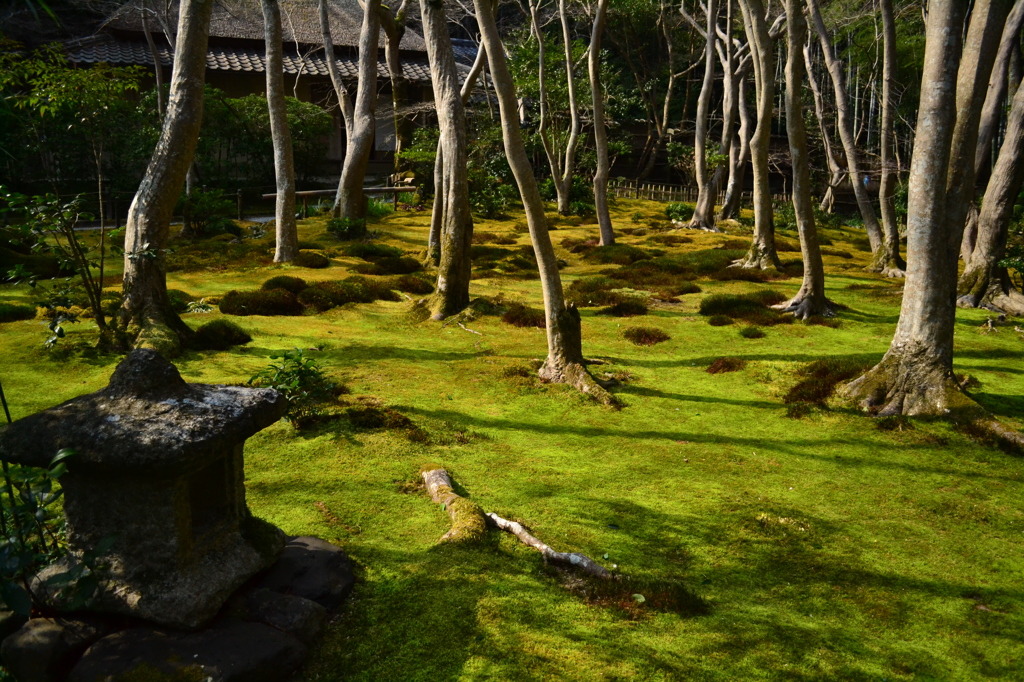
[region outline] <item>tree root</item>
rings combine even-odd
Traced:
[[[542,381],[553,383],[566,383],[580,392],[593,398],[604,405],[616,408],[621,408],[622,404],[617,398],[598,383],[582,364],[573,362],[555,362],[549,357],[537,372]]]
[[[482,539],[488,525],[510,533],[526,545],[538,550],[547,562],[559,564],[575,569],[597,578],[611,580],[619,578],[584,554],[558,552],[529,533],[522,524],[504,519],[496,514],[483,512],[480,506],[454,493],[454,483],[446,470],[428,465],[420,472],[433,501],[444,505],[452,521],[452,529],[441,538],[442,542],[476,541]]]
[[[796,319],[805,320],[814,317],[825,317],[830,318],[835,316],[835,308],[833,302],[826,298],[817,301],[813,297],[800,293],[788,302],[770,307],[783,313],[792,313]]]
[[[1024,294],[1015,289],[1011,288],[1004,292],[997,287],[991,287],[985,296],[979,298],[972,294],[961,295],[957,299],[957,306],[964,308],[977,308],[986,309],[994,312],[1017,316],[1024,316]]]
[[[777,254],[774,243],[770,248],[760,244],[755,240],[752,244],[750,250],[746,256],[733,262],[729,267],[737,267],[751,269],[755,268],[763,270],[781,269],[781,262]]]

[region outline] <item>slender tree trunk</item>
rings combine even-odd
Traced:
[[[730,159],[729,178],[723,206],[720,217],[724,219],[735,219],[739,217],[740,213],[742,194],[744,190],[746,169],[750,159],[750,144],[753,127],[749,109],[746,100],[746,76],[742,75],[738,78],[737,91],[737,107],[740,123],[738,134],[739,140],[739,146],[733,145],[730,151]]]
[[[992,155],[992,143],[1002,118],[1008,87],[1008,73],[1014,52],[1020,48],[1021,30],[1024,23],[1024,0],[1016,0],[1003,29],[998,51],[990,79],[981,118],[975,162],[975,173],[980,174],[989,163]]]
[[[753,240],[748,256],[733,264],[740,267],[765,269],[781,267],[775,245],[772,200],[770,188],[769,150],[774,106],[775,71],[773,42],[766,26],[765,9],[761,0],[739,0],[748,42],[750,46],[757,96],[757,126],[751,138],[751,154],[754,184],[754,204],[755,224]]]
[[[850,180],[874,257],[869,270],[879,272],[883,269],[886,259],[883,250],[883,235],[862,175],[854,128],[856,116],[851,114],[849,97],[843,75],[843,64],[838,58],[821,15],[818,5],[818,0],[807,0],[808,15],[815,28],[832,82],[836,101],[839,136],[844,147]]]
[[[835,198],[835,190],[842,182],[846,174],[836,157],[831,132],[826,121],[824,100],[814,67],[814,61],[811,55],[811,45],[809,41],[804,46],[803,50],[808,80],[813,96],[816,117],[817,117],[830,176],[829,182],[821,201],[820,208],[823,212],[832,213],[834,208]]]
[[[540,192],[521,137],[518,107],[513,83],[495,20],[495,9],[490,0],[473,0],[500,111],[505,151],[521,193],[539,270],[544,299],[548,347],[548,356],[540,371],[541,378],[547,381],[570,384],[606,404],[615,404],[615,399],[587,373],[582,352],[580,315],[575,306],[566,304],[557,265],[557,259],[551,242]]]
[[[359,41],[358,86],[352,116],[352,125],[348,131],[347,148],[336,197],[335,214],[340,217],[352,220],[365,220],[365,199],[363,189],[367,166],[373,143],[375,130],[375,114],[377,91],[377,71],[380,24],[380,0],[365,0],[363,18]]]
[[[559,15],[563,36],[565,64],[569,102],[570,120],[569,137],[565,149],[562,170],[561,185],[562,191],[558,197],[558,212],[562,215],[569,215],[571,211],[570,205],[572,184],[575,173],[575,167],[576,155],[580,139],[581,122],[580,115],[580,107],[577,95],[576,78],[574,70],[574,62],[572,54],[572,44],[566,0],[559,0]]]
[[[264,19],[266,51],[266,82],[269,116],[274,153],[276,184],[275,219],[276,231],[276,245],[274,262],[288,262],[294,259],[298,253],[295,195],[295,176],[291,135],[288,125],[284,86],[282,56],[282,33],[279,0],[261,0]]]
[[[157,105],[157,112],[162,123],[165,111],[163,87],[163,80],[162,65],[156,45],[148,26],[147,14],[148,10],[143,7],[142,12],[143,29],[145,38],[153,60]]]
[[[974,155],[981,109],[1002,22],[991,0],[980,0],[975,4],[963,51],[960,40],[966,7],[962,0],[931,0],[928,13],[925,54],[917,130],[911,168],[908,213],[908,263],[901,313],[890,349],[880,363],[846,387],[847,394],[867,409],[878,409],[880,414],[942,415],[974,409],[974,405],[962,392],[953,374],[953,335],[955,319],[955,277],[966,208],[957,205],[973,187]]]
[[[385,33],[385,57],[392,89],[393,122],[395,130],[395,174],[402,172],[400,153],[411,142],[414,126],[414,121],[404,113],[410,105],[408,80],[402,67],[400,45],[406,31],[406,22],[407,0],[403,0],[393,15],[390,9],[382,5],[380,11],[381,25]]]
[[[715,76],[716,47],[718,27],[718,0],[708,0],[706,7],[707,23],[704,33],[706,39],[705,50],[705,70],[701,89],[698,99],[694,144],[694,166],[698,189],[698,198],[694,213],[689,224],[690,228],[709,230],[715,230],[715,205],[717,197],[717,185],[711,181],[715,169],[709,169],[707,162],[708,123],[711,101],[714,94]]]
[[[452,48],[444,7],[429,0],[420,0],[424,38],[429,58],[440,136],[443,196],[435,196],[435,202],[440,201],[443,206],[440,257],[436,290],[428,303],[433,319],[439,320],[463,310],[469,303],[469,290],[471,270],[470,250],[473,226],[469,203],[467,156],[467,130],[457,66]]]
[[[786,312],[791,312],[799,319],[806,319],[813,316],[831,316],[835,313],[825,295],[823,262],[814,217],[810,188],[810,166],[807,147],[807,139],[803,113],[802,94],[804,71],[804,62],[801,50],[807,35],[807,26],[801,10],[801,0],[786,0],[788,50],[787,51],[785,100],[786,104],[786,120],[793,174],[792,197],[801,246],[804,269],[802,286],[794,298],[776,307]]]
[[[985,194],[980,214],[977,220],[977,241],[958,283],[958,305],[965,307],[980,307],[1016,315],[1024,315],[1024,296],[1013,284],[1005,267],[998,265],[1005,256],[1006,243],[1015,202],[1024,182],[1024,88],[1019,88],[1015,95],[1007,124],[1005,139]]]
[[[884,236],[883,249],[885,260],[881,273],[889,277],[900,278],[905,276],[906,264],[900,254],[900,237],[894,197],[898,179],[893,158],[894,142],[894,117],[895,105],[892,92],[895,75],[896,49],[896,30],[893,9],[893,0],[880,0],[883,28],[883,78],[880,147],[881,152],[880,202]]]
[[[600,78],[600,65],[601,43],[607,14],[608,0],[597,0],[592,29],[588,65],[593,104],[594,133],[597,162],[593,182],[595,206],[600,232],[600,245],[605,246],[615,244],[615,237],[608,207],[607,192],[610,169],[607,132],[605,123],[604,102],[605,97]]]
[[[169,234],[170,220],[195,151],[202,119],[207,44],[213,0],[186,0],[181,3],[168,108],[159,140],[129,211],[126,225],[123,302],[119,312],[120,322],[137,347],[151,347],[167,355],[175,355],[193,332],[172,310],[166,291],[165,250]]]

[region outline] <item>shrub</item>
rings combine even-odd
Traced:
[[[854,378],[871,366],[855,359],[836,357],[828,357],[809,363],[797,372],[801,380],[789,390],[784,398],[785,404],[806,403],[823,407],[832,395],[839,384]]]
[[[546,320],[544,311],[531,308],[521,303],[516,302],[509,305],[505,313],[501,316],[501,320],[506,323],[518,327],[529,327],[546,328]]]
[[[253,315],[276,316],[287,316],[302,315],[303,307],[296,298],[295,294],[283,289],[268,290],[242,291],[234,290],[225,295],[221,301],[219,307],[222,313],[241,316]]]
[[[692,218],[694,211],[694,207],[684,203],[678,202],[672,202],[667,205],[665,211],[668,218],[679,222],[687,222]]]
[[[755,326],[748,326],[740,329],[740,334],[743,338],[750,339],[757,339],[764,338],[766,335],[764,331],[759,327]]]
[[[322,254],[314,251],[300,251],[292,262],[296,266],[314,269],[320,269],[327,268],[330,264],[330,260]]]
[[[389,202],[370,197],[367,202],[367,206],[366,213],[367,219],[378,221],[383,218],[394,213],[394,206]]]
[[[212,321],[201,326],[197,329],[193,342],[196,348],[202,350],[226,350],[232,346],[246,344],[252,340],[252,336],[235,323],[224,319]]]
[[[361,242],[345,246],[342,253],[346,256],[360,258],[367,261],[373,262],[385,257],[401,257],[404,252],[400,249],[395,247],[382,244]]]
[[[0,323],[31,319],[35,317],[36,311],[34,307],[29,305],[23,305],[0,302]]]
[[[357,264],[352,268],[356,273],[367,275],[408,275],[421,269],[422,265],[415,259],[408,257],[385,257],[370,263]]]
[[[645,315],[648,313],[648,308],[644,301],[635,297],[630,297],[622,300],[608,307],[601,310],[599,314],[609,315],[616,317],[629,317]]]
[[[395,278],[390,284],[391,288],[407,293],[424,295],[432,293],[435,289],[433,284],[422,277],[406,274]]]
[[[640,223],[644,218],[644,214],[640,211],[635,211],[630,218],[633,223],[636,224]]]
[[[708,321],[709,325],[714,326],[725,326],[733,324],[733,320],[730,316],[717,314],[709,317]]]
[[[175,289],[168,289],[167,294],[172,310],[176,313],[181,314],[186,312],[188,308],[188,304],[196,300],[192,295],[184,291]]]
[[[669,340],[671,337],[666,333],[658,328],[637,326],[635,327],[628,327],[623,330],[622,334],[625,339],[638,346],[649,346]]]
[[[715,360],[707,369],[707,373],[713,374],[733,372],[741,370],[746,367],[747,361],[741,358],[733,357],[722,357]]]
[[[301,348],[278,355],[270,355],[271,359],[280,361],[269,366],[249,379],[249,385],[272,388],[283,394],[288,401],[288,409],[285,416],[297,429],[323,415],[323,404],[330,402],[338,392],[339,387],[327,377],[323,370],[315,360],[305,356]]]
[[[652,256],[649,252],[634,246],[622,244],[616,244],[607,246],[600,246],[595,248],[586,254],[585,258],[595,261],[602,264],[608,264],[629,265],[641,260],[646,260],[651,258]]]
[[[299,277],[284,275],[279,275],[271,278],[265,281],[261,287],[264,290],[283,289],[297,295],[302,291],[308,287],[307,282]]]
[[[326,229],[340,240],[345,241],[364,238],[367,232],[365,220],[361,219],[343,218],[333,218],[327,221]]]
[[[338,305],[330,292],[320,287],[308,287],[299,293],[297,297],[298,301],[304,306],[308,308],[312,308],[320,312],[324,312]]]

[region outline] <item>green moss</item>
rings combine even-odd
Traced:
[[[300,251],[293,260],[292,263],[297,266],[312,269],[320,269],[327,268],[330,264],[330,260],[322,254],[315,251]]]
[[[218,319],[205,324],[198,328],[192,342],[193,347],[202,350],[226,350],[233,346],[243,345],[252,341],[251,335],[234,322],[224,319]]]
[[[0,303],[0,323],[34,319],[36,311],[34,307],[30,305],[24,305],[5,303]]]
[[[171,673],[163,672],[147,664],[143,663],[130,671],[119,675],[113,678],[112,682],[202,682],[209,679],[202,666],[196,665],[181,668]]]

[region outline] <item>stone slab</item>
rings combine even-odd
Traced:
[[[298,596],[313,601],[330,610],[338,607],[351,591],[355,582],[352,562],[345,552],[337,546],[315,537],[304,536],[289,539],[276,563],[258,579],[256,586],[280,593]]]
[[[110,630],[103,621],[96,619],[54,618],[37,618],[28,621],[19,629],[5,638],[0,646],[0,657],[6,670],[19,682],[56,682],[62,680],[79,656],[89,645],[98,640]]]

